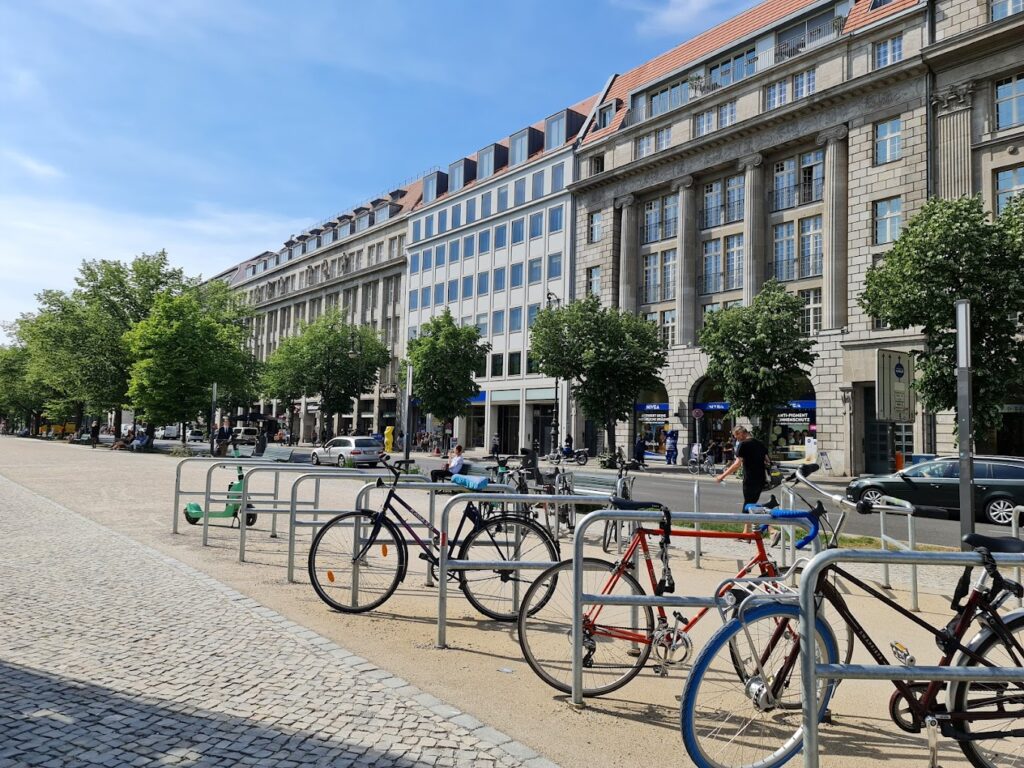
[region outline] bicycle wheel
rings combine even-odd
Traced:
[[[470,533],[459,552],[459,560],[516,560],[553,563],[559,559],[559,548],[543,526],[519,516],[504,515],[490,518],[480,527]],[[460,586],[470,604],[482,614],[498,621],[513,621],[517,618],[521,602],[537,570],[500,569],[459,571]],[[537,607],[542,607],[544,601],[539,595]]]
[[[1024,760],[1024,739],[1005,736],[1010,731],[1024,729],[1024,684],[1008,682],[954,681],[949,686],[946,700],[952,703],[953,713],[966,713],[967,720],[952,719],[951,724],[955,732],[973,740],[958,740],[959,746],[971,764],[977,768],[1001,768],[1020,765]],[[993,633],[982,640],[974,650],[983,660],[982,665],[1019,668],[1024,665],[1024,659],[1017,648],[1009,646]],[[1006,622],[1007,628],[1018,644],[1024,645],[1024,615],[1019,615]],[[977,666],[979,662],[970,658],[960,658],[957,666]]]
[[[700,464],[694,459],[690,459],[688,462],[688,469],[691,474],[699,474],[700,470]]]
[[[543,572],[535,581],[527,593],[520,611],[518,627],[520,646],[529,665],[542,680],[561,692],[570,693],[572,682],[572,649],[571,638],[573,595],[572,561],[564,561]],[[641,671],[651,652],[650,638],[654,628],[653,610],[648,606],[584,606],[584,634],[583,695],[589,697],[610,693],[625,685]],[[585,558],[583,593],[589,594],[640,595],[645,593],[636,579],[626,571],[618,572],[614,564],[594,558]],[[639,641],[623,638],[625,633],[635,636]]]
[[[620,533],[619,527],[621,521],[611,520],[606,520],[604,524],[602,539],[602,550],[607,554],[611,553],[613,541],[618,542]]]
[[[381,528],[370,545],[366,546],[374,527],[375,512],[349,512],[334,517],[319,530],[313,540],[308,557],[308,571],[311,583],[318,596],[331,607],[341,612],[352,613],[366,612],[380,606],[392,595],[405,571],[406,557],[406,545],[396,527],[386,518],[381,519]],[[356,561],[356,554],[361,551],[362,555]]]
[[[687,752],[698,768],[774,768],[790,760],[802,747],[802,720],[798,630],[799,608],[792,605],[768,604],[747,612],[743,623],[734,618],[720,628],[697,656],[681,698],[681,732]],[[829,626],[819,619],[816,623],[816,658],[818,663],[836,663],[837,651]],[[834,681],[819,681],[817,693],[819,717],[823,715],[834,687]],[[781,677],[782,687],[773,703],[768,693]],[[737,656],[733,646],[738,646],[742,672],[736,668]],[[767,680],[761,675],[756,660],[759,656]]]

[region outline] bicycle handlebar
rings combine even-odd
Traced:
[[[796,542],[796,549],[802,549],[817,537],[820,529],[820,523],[819,516],[815,510],[773,509],[769,513],[773,519],[797,519],[802,518],[807,520],[811,524],[811,528],[806,535]]]

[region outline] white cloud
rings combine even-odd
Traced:
[[[0,152],[1,156],[22,171],[36,178],[45,180],[62,178],[65,174],[54,166],[12,149],[5,149]]]
[[[74,277],[82,260],[105,259],[130,260],[134,255],[166,249],[171,263],[184,269],[187,274],[210,276],[263,251],[278,248],[290,233],[299,231],[306,222],[256,211],[233,211],[199,205],[189,214],[178,218],[141,215],[70,201],[0,194],[0,274],[0,322],[9,321],[35,308],[35,293],[48,288],[68,290],[74,287]]]
[[[707,29],[728,17],[753,4],[751,0],[662,0],[655,1],[642,0],[612,0],[612,4],[637,12],[640,16],[635,27],[640,35],[652,37],[691,35]]]

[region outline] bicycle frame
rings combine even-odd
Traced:
[[[757,551],[751,559],[737,574],[736,579],[744,577],[759,567],[761,576],[775,576],[777,570],[773,562],[768,558],[760,532],[749,533],[682,529],[669,531],[672,537],[724,539],[756,542]],[[610,594],[620,580],[622,574],[629,568],[629,564],[639,549],[644,560],[653,593],[658,582],[647,540],[648,536],[663,537],[663,530],[638,527],[634,533],[621,560],[602,589],[601,595]],[[584,618],[584,625],[589,627],[591,635],[647,644],[652,642],[650,637],[636,632],[619,628],[594,628],[603,605],[592,606]],[[687,633],[710,611],[712,607],[703,607],[681,627]],[[667,615],[663,606],[657,606],[659,622],[667,622]],[[717,596],[722,596],[729,591],[730,585],[726,584]]]

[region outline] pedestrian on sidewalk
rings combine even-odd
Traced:
[[[676,465],[678,456],[678,430],[673,429],[668,431],[666,438],[666,465]]]
[[[92,423],[90,433],[90,440],[91,448],[95,449],[99,441],[100,429],[98,421],[94,420]]]
[[[642,466],[646,466],[645,460],[646,448],[646,440],[644,434],[639,433],[634,448],[634,457],[638,464]]]
[[[491,444],[491,455],[497,458],[500,451],[500,446],[499,435],[496,431],[493,436]]]
[[[743,470],[742,490],[743,496],[743,513],[747,504],[757,504],[764,488],[769,456],[767,448],[743,426],[736,426],[732,433],[737,442],[736,458],[721,474],[716,477],[715,482],[720,483],[727,477],[735,472],[742,466]],[[744,526],[744,533],[751,533],[750,524]]]

